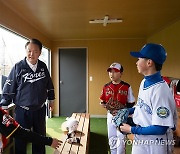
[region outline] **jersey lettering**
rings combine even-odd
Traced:
[[[145,101],[139,98],[138,99],[137,105],[141,107],[140,108],[144,110],[146,112],[149,114],[152,114],[152,111],[150,107],[145,103],[143,102]],[[144,108],[142,108],[142,107],[143,107]]]
[[[108,102],[109,107],[113,109],[113,108],[116,109],[124,108],[127,102],[128,96],[129,85],[124,83],[125,82],[122,82],[116,85],[111,83],[110,83],[104,86],[100,99],[106,102],[107,104]]]
[[[23,75],[24,81],[24,82],[28,82],[32,83],[46,77],[44,70],[43,72],[34,73],[30,72],[32,73],[27,73]]]

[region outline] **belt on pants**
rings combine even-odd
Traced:
[[[22,108],[26,110],[34,111],[35,110],[41,109],[45,104],[44,102],[41,106],[28,106],[30,107],[26,106],[19,106]]]

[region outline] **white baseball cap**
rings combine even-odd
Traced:
[[[115,62],[114,64],[113,62],[107,70],[108,72],[112,71],[110,70],[113,69],[117,72],[123,72],[123,68],[121,64]]]

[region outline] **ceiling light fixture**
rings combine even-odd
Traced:
[[[104,25],[102,26],[105,26],[109,23],[119,23],[123,21],[122,19],[109,19],[109,16],[107,15],[103,18],[105,19],[100,19],[90,20],[89,23],[98,23],[96,24],[100,23]]]

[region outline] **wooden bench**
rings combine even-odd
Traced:
[[[80,144],[70,144],[66,141],[67,135],[68,134],[63,134],[60,138],[61,141],[63,141],[62,145],[57,149],[54,152],[54,154],[88,154],[88,148],[90,133],[90,115],[87,113],[73,113],[72,116],[73,117],[80,122],[79,123],[78,130],[77,128],[78,133],[76,133],[76,138],[77,136],[80,140]]]

